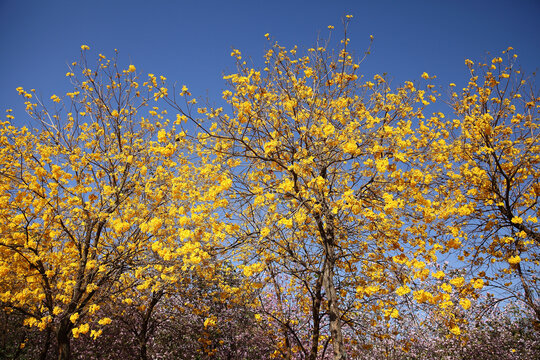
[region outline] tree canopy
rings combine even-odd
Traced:
[[[328,39],[305,51],[270,42],[261,66],[248,66],[239,50],[231,51],[238,71],[224,77],[228,86],[218,104],[199,104],[187,87],[172,87],[164,76],[139,74],[134,64],[122,68],[117,59],[101,56],[90,66],[85,44],[80,61],[74,62],[67,73],[74,90],[46,101],[19,87],[32,123],[27,127],[12,126],[10,112],[0,126],[0,300],[5,318],[24,325],[22,340],[12,327],[2,354],[13,359],[22,355],[30,335],[34,357],[68,359],[74,356],[106,358],[94,344],[112,336],[123,338],[134,351],[120,356],[143,359],[164,356],[240,358],[268,357],[292,359],[355,358],[379,353],[392,358],[435,351],[426,342],[447,338],[443,351],[455,351],[455,341],[465,343],[495,336],[477,316],[493,311],[493,305],[515,303],[515,315],[497,320],[512,332],[518,317],[530,331],[522,338],[537,343],[540,317],[537,280],[539,233],[539,102],[533,81],[519,70],[511,48],[486,63],[466,62],[471,77],[461,92],[451,83],[448,96],[434,85],[437,77],[423,73],[420,80],[393,87],[388,77],[377,75],[368,80],[361,74],[362,60],[350,53],[346,17],[344,37],[334,51]],[[254,344],[247,335],[254,334],[261,339]],[[110,354],[123,353],[112,345]]]

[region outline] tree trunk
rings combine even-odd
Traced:
[[[288,331],[288,327],[289,319],[286,320],[287,324],[282,323],[286,319],[279,319],[281,326],[282,334],[284,338],[286,348],[284,352],[282,350],[283,358],[286,360],[292,359],[292,350],[289,338]],[[281,315],[285,314],[283,308],[283,304],[281,296],[281,291],[279,285],[276,280],[276,275],[273,270],[273,269],[269,264],[268,268],[270,272],[273,284],[276,294],[278,309]]]
[[[147,337],[148,323],[149,319],[145,316],[143,319],[142,325],[141,329],[139,333],[139,356],[140,360],[146,360],[148,359],[147,354]]]
[[[312,310],[313,328],[312,333],[311,348],[308,360],[316,360],[317,358],[319,342],[320,332],[320,309],[322,301],[322,281],[323,275],[318,277],[316,282],[315,293],[312,300]]]
[[[343,343],[343,334],[341,331],[341,316],[338,305],[338,299],[336,289],[334,285],[334,268],[336,263],[334,219],[327,208],[327,212],[326,217],[326,226],[320,213],[315,213],[315,218],[324,249],[324,259],[323,286],[326,292],[326,296],[328,301],[328,314],[330,318],[330,336],[332,340],[332,347],[334,350],[334,360],[344,360],[348,358]],[[320,174],[324,178],[326,174],[325,172]]]
[[[147,348],[146,339],[144,339],[141,345],[140,352],[140,359],[142,360],[146,360],[148,359],[147,354]]]
[[[61,321],[56,335],[57,339],[58,355],[58,360],[71,360],[70,337],[70,332],[72,328],[72,325],[68,317],[64,317]]]
[[[49,325],[46,330],[46,339],[40,354],[40,360],[46,360],[47,358],[48,353],[51,341],[51,326]]]
[[[334,269],[336,260],[335,251],[335,236],[333,218],[329,212],[326,216],[326,227],[320,214],[316,213],[315,218],[324,249],[324,257],[323,286],[326,292],[328,304],[328,309],[330,324],[330,332],[333,346],[334,360],[344,360],[347,358],[343,342],[343,338],[341,324],[341,317],[338,305],[338,298],[334,283]]]
[[[142,323],[141,329],[139,333],[139,339],[140,347],[139,351],[141,360],[148,360],[147,349],[147,342],[149,335],[150,327],[150,323],[152,316],[153,311],[155,307],[160,300],[165,291],[161,290],[152,293],[152,299],[147,308],[145,313],[143,314]]]
[[[527,282],[524,277],[522,270],[521,264],[518,263],[516,266],[521,283],[524,290],[525,300],[525,302],[534,312],[538,321],[540,322],[540,306],[537,305],[537,302],[532,293]]]
[[[328,307],[330,322],[330,332],[333,346],[334,360],[346,360],[346,355],[343,342],[343,338],[341,326],[340,312],[338,307],[337,294],[334,284],[334,264],[333,257],[328,256],[326,260],[327,265],[323,277],[324,285],[326,292],[328,303]],[[333,253],[333,249],[330,245],[331,252]]]

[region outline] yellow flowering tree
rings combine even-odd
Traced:
[[[24,324],[46,331],[43,359],[51,342],[57,344],[58,359],[70,359],[70,339],[81,337],[98,338],[107,325],[120,318],[135,336],[140,359],[148,358],[147,343],[155,323],[185,312],[196,330],[197,352],[209,357],[225,354],[218,344],[238,326],[230,323],[236,304],[275,346],[274,357],[317,359],[332,351],[335,359],[360,357],[367,349],[386,340],[405,351],[414,347],[415,336],[404,336],[411,324],[418,328],[431,325],[438,335],[442,323],[446,337],[462,339],[468,312],[486,285],[501,289],[524,302],[540,318],[536,272],[538,265],[539,170],[538,117],[540,99],[518,69],[510,52],[506,62],[500,57],[476,66],[467,59],[471,76],[466,88],[450,95],[456,119],[428,110],[439,96],[426,72],[420,75],[422,85],[408,81],[393,89],[383,75],[365,79],[360,72],[361,63],[349,51],[345,17],[345,36],[336,51],[330,50],[330,41],[321,41],[303,53],[272,43],[266,53],[262,69],[248,67],[239,50],[232,51],[238,71],[225,77],[230,88],[222,93],[227,108],[200,107],[184,85],[179,93],[166,87],[166,78],[150,74],[141,80],[134,65],[121,70],[115,60],[101,55],[92,69],[86,61],[84,44],[81,62],[73,63],[67,75],[74,90],[44,103],[33,91],[17,88],[37,129],[12,126],[10,112],[0,128],[0,303],[5,310],[25,315]],[[170,327],[181,339],[182,324]],[[167,109],[179,111],[170,122]],[[452,269],[462,261],[470,266]]]
[[[457,118],[453,121],[455,140],[450,148],[452,167],[446,174],[446,186],[460,210],[451,226],[456,242],[460,237],[467,246],[463,248],[460,259],[466,259],[477,276],[475,284],[478,289],[487,284],[497,289],[507,291],[505,295],[521,300],[540,318],[540,308],[538,295],[540,290],[536,274],[539,264],[540,229],[538,225],[540,186],[540,132],[539,128],[540,98],[531,79],[526,77],[517,67],[516,56],[510,48],[488,62],[475,64],[469,60],[465,61],[470,73],[470,81],[461,91],[455,90],[452,95],[452,104]]]
[[[344,359],[352,338],[369,336],[369,327],[378,322],[392,322],[400,318],[399,304],[410,301],[434,306],[449,299],[450,295],[436,286],[423,289],[421,283],[431,283],[430,270],[435,269],[437,252],[446,248],[428,231],[432,223],[440,223],[447,217],[430,185],[439,168],[432,164],[428,148],[439,141],[444,145],[448,132],[433,130],[445,122],[443,114],[436,114],[426,119],[422,110],[435,100],[436,93],[430,84],[427,90],[420,90],[410,81],[393,91],[385,78],[378,75],[366,82],[359,73],[359,66],[348,51],[349,39],[345,37],[337,53],[327,49],[328,43],[320,44],[300,56],[295,48],[288,50],[276,43],[266,53],[264,70],[247,67],[238,49],[230,55],[237,59],[238,72],[225,77],[231,87],[222,94],[232,113],[228,114],[221,108],[197,108],[190,99],[176,108],[200,127],[200,142],[231,168],[232,186],[229,192],[230,218],[238,225],[229,236],[231,250],[236,262],[242,263],[244,274],[257,280],[268,291],[266,315],[278,324],[276,331],[283,334],[276,356],[291,358],[293,353],[302,352],[306,358],[313,359],[320,355],[330,339],[335,359]],[[290,317],[295,309],[301,312],[301,318]]]
[[[167,91],[161,84],[164,80],[150,74],[146,81],[140,81],[133,65],[124,70],[119,68],[115,58],[109,61],[102,54],[92,70],[84,57],[67,73],[74,90],[61,97],[53,95],[51,105],[21,88],[16,89],[26,100],[27,112],[36,122],[37,130],[16,127],[5,121],[0,124],[0,302],[9,309],[26,314],[25,325],[39,327],[55,334],[59,359],[70,359],[70,338],[85,334],[96,338],[111,319],[97,319],[100,306],[119,298],[127,301],[130,289],[148,290],[157,297],[164,288],[178,282],[183,272],[202,269],[210,256],[208,252],[214,239],[219,239],[216,209],[224,204],[217,197],[228,185],[227,179],[203,152],[194,147],[183,132],[178,132],[157,104]]]

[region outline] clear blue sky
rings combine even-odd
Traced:
[[[79,58],[81,43],[91,46],[90,59],[101,53],[110,56],[115,48],[119,50],[121,64],[133,63],[140,70],[166,76],[171,81],[187,85],[195,96],[215,98],[225,87],[222,75],[235,69],[229,52],[233,46],[258,62],[266,45],[265,33],[287,46],[296,44],[304,49],[312,46],[318,34],[326,34],[328,25],[335,25],[335,35],[339,35],[341,19],[346,13],[354,16],[349,31],[352,49],[359,55],[365,50],[371,33],[375,36],[374,46],[362,69],[366,75],[387,72],[396,84],[406,80],[418,80],[423,71],[437,75],[442,86],[450,82],[463,83],[467,78],[463,59],[483,60],[488,52],[494,55],[512,45],[518,54],[522,68],[529,73],[540,69],[540,0],[497,1],[469,0],[423,1],[357,0],[341,1],[249,0],[235,1],[111,0],[89,1],[0,0],[0,112],[12,107],[19,125],[27,122],[22,99],[16,94],[15,87],[34,88],[45,98],[68,91],[70,86],[65,76],[67,64]]]

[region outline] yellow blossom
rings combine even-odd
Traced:
[[[438,271],[434,273],[432,273],[432,276],[437,279],[440,279],[444,277],[445,275],[446,274],[442,271]]]
[[[449,283],[457,287],[461,287],[463,286],[465,281],[463,277],[459,277],[452,279],[448,282],[451,282]]]
[[[109,318],[103,318],[98,321],[98,323],[101,325],[107,325],[111,323],[113,321]]]
[[[79,317],[79,314],[77,313],[75,313],[70,316],[70,321],[75,324]]]
[[[79,333],[84,334],[88,333],[89,329],[89,324],[87,323],[85,324],[81,324],[83,325],[79,326]]]
[[[478,289],[482,289],[484,285],[484,280],[482,279],[474,279],[476,280],[471,280],[471,282],[473,286],[473,288]]]
[[[424,303],[432,300],[433,299],[433,295],[429,292],[424,290],[418,290],[420,291],[415,291],[414,290],[413,295],[416,301],[420,303]]]
[[[205,329],[207,327],[215,326],[216,324],[216,318],[214,317],[209,317],[204,320],[204,325]]]
[[[167,142],[167,134],[165,129],[160,129],[158,133],[158,141],[163,143],[166,142]]]
[[[100,330],[91,330],[91,334],[90,335],[94,340],[98,338],[102,333],[102,332],[101,328]]]
[[[471,301],[469,299],[463,298],[462,300],[461,298],[459,302],[460,304],[464,310],[468,310],[471,306]]]
[[[451,333],[457,336],[459,336],[461,333],[460,329],[457,325],[453,324],[452,326],[451,324],[450,331]]]
[[[452,289],[451,285],[447,284],[448,283],[443,283],[440,287],[442,290],[448,293],[449,293],[453,290]]]
[[[411,290],[407,285],[403,285],[396,290],[396,294],[400,296],[402,296],[409,293]]]
[[[343,151],[346,153],[350,154],[354,154],[356,151],[358,147],[355,141],[349,141],[343,145]]]
[[[335,129],[335,128],[332,124],[328,124],[324,126],[322,130],[323,130],[323,132],[324,136],[328,137],[334,133]]]

